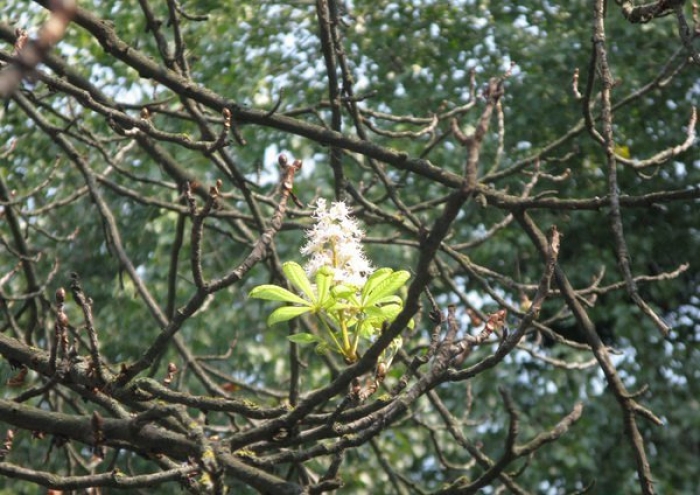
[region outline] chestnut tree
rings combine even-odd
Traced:
[[[7,0],[0,8],[0,342],[2,385],[0,401],[0,493],[170,493],[492,493],[695,493],[697,480],[700,313],[698,295],[700,149],[696,133],[700,70],[698,6],[685,0],[534,2],[399,0],[80,2],[70,0]]]

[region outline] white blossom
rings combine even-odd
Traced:
[[[334,276],[334,282],[355,286],[359,288],[363,286],[372,269],[371,264],[365,254],[361,243],[364,233],[355,219],[351,217],[349,209],[344,202],[334,202],[329,209],[324,198],[317,199],[314,215],[316,222],[313,228],[307,231],[308,243],[300,249],[302,254],[309,257],[305,269],[310,278],[322,267],[329,267]]]

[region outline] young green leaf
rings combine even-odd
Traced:
[[[354,300],[357,293],[357,288],[349,285],[340,284],[331,288],[330,292],[335,299],[341,299]]]
[[[368,289],[366,284],[362,292],[363,306],[373,305],[384,298],[393,294],[404,285],[410,277],[409,272],[403,270],[384,275],[370,286],[372,287]]]
[[[297,295],[281,287],[274,285],[262,285],[252,288],[248,297],[274,301],[281,301],[291,303],[301,304],[306,306],[310,306],[310,303]]]
[[[362,289],[362,294],[368,294],[372,292],[378,284],[382,282],[387,277],[393,273],[393,269],[385,267],[384,268],[380,268],[375,271],[370,275]]]
[[[298,264],[294,262],[287,262],[283,264],[282,269],[285,275],[295,288],[301,292],[313,303],[315,303],[317,299],[310,282],[303,268]]]
[[[286,321],[301,315],[310,311],[309,307],[290,306],[286,306],[277,309],[270,314],[267,320],[267,325],[272,326],[278,323]]]
[[[310,333],[299,333],[292,335],[288,336],[287,339],[292,342],[302,345],[305,345],[314,343],[321,342],[321,338],[317,336]]]
[[[318,302],[319,306],[323,306],[330,294],[330,288],[333,276],[332,272],[324,267],[316,271],[316,277],[315,277]]]
[[[378,300],[374,301],[373,306],[398,305],[403,306],[403,301],[400,296],[394,295],[389,295]]]
[[[401,305],[395,304],[387,305],[379,308],[380,314],[380,318],[384,321],[392,322],[398,315],[401,311],[403,309]]]
[[[371,319],[366,319],[359,324],[355,330],[360,337],[364,339],[368,339],[377,333],[376,328],[372,323]]]

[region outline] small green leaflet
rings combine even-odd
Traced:
[[[311,303],[316,303],[316,297],[311,284],[303,268],[298,264],[294,262],[285,262],[282,267],[282,269],[285,275],[295,288],[305,295]]]
[[[363,306],[369,306],[374,305],[393,294],[404,285],[410,277],[409,271],[400,271],[394,272],[390,269],[385,268],[376,271],[367,281],[362,291],[362,300]]]
[[[292,335],[288,336],[287,339],[292,342],[302,345],[305,345],[315,343],[322,342],[322,339],[315,335],[308,333],[299,333]]]
[[[301,304],[307,306],[311,305],[308,301],[281,287],[274,285],[261,285],[252,289],[249,294],[249,297],[266,300],[287,302]]]
[[[287,321],[310,311],[310,307],[289,306],[285,306],[277,309],[271,313],[267,320],[267,325],[272,326],[278,323],[282,322]]]

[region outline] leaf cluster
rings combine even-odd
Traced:
[[[386,326],[393,322],[403,308],[403,300],[396,294],[407,282],[411,275],[405,270],[395,271],[389,268],[376,269],[361,287],[333,283],[333,273],[329,270],[320,269],[316,272],[314,285],[310,282],[304,270],[299,264],[290,261],[283,264],[282,269],[287,279],[301,296],[277,285],[260,285],[251,290],[249,296],[253,298],[290,303],[273,311],[267,318],[267,325],[271,326],[307,314],[314,316],[323,330],[318,334],[304,332],[291,335],[287,339],[298,344],[316,344],[316,353],[330,352],[339,353],[349,365],[359,360],[358,350],[371,344]],[[396,352],[401,346],[400,337],[396,337],[389,353],[383,352],[380,360],[388,368]]]

